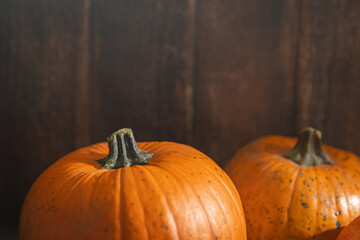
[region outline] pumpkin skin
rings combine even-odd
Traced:
[[[219,239],[246,239],[246,226],[241,202],[238,192],[230,179],[222,169],[206,155],[191,147],[181,144],[169,142],[143,142],[136,145],[153,156],[146,165],[136,165],[109,170],[104,170],[98,160],[104,158],[109,152],[108,143],[100,143],[77,150],[58,160],[43,173],[32,186],[26,198],[21,214],[19,228],[19,240],[84,239]]]
[[[337,239],[338,240],[359,240],[360,238],[360,216],[359,216],[353,220],[350,224],[343,229]]]
[[[284,157],[296,143],[298,139],[280,136],[270,136],[258,139],[243,147],[233,158],[225,169],[235,184],[240,194],[244,208],[246,220],[248,239],[336,239],[341,227],[346,225],[360,213],[360,193],[359,189],[360,183],[360,158],[354,154],[324,145],[323,149],[326,154],[334,162],[330,164],[320,164],[316,166],[304,166]]]

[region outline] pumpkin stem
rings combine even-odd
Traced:
[[[303,129],[294,148],[287,152],[281,155],[301,165],[310,166],[317,166],[323,164],[333,164],[333,162],[327,154],[323,151],[321,139],[322,135],[320,131],[310,127],[306,127],[308,128]]]
[[[143,165],[147,164],[152,155],[140,149],[137,145],[131,129],[127,128],[123,128],[115,132],[109,137],[107,139],[109,147],[109,155],[103,159],[97,160],[103,167],[103,169],[108,170],[126,167],[129,167],[135,165]]]

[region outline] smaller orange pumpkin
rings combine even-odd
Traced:
[[[337,239],[338,240],[359,240],[360,238],[360,216],[359,216],[353,220],[350,224],[343,229]]]
[[[305,128],[298,139],[279,136],[270,136],[261,138],[243,147],[234,157],[225,169],[234,182],[240,194],[244,208],[247,226],[248,239],[274,239],[278,240],[299,239],[336,239],[341,230],[341,226],[346,226],[352,220],[360,214],[360,158],[354,154],[322,144],[321,139],[321,132],[312,128]]]

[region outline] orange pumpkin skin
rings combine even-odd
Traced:
[[[333,165],[325,164],[314,166],[302,166],[282,156],[283,153],[288,152],[296,143],[296,139],[279,136],[270,136],[258,139],[242,148],[233,158],[225,169],[236,186],[240,194],[244,208],[246,220],[248,239],[274,239],[278,240],[287,239],[336,239],[341,227],[346,225],[353,219],[360,214],[360,193],[359,189],[360,183],[360,160],[358,156],[329,146],[323,145],[324,150],[333,161]]]
[[[108,154],[109,150],[107,143],[101,143],[86,147],[73,152],[58,160],[39,177],[32,187],[27,196],[21,214],[19,228],[19,240],[84,239],[215,239],[246,239],[246,226],[240,198],[238,192],[228,176],[219,166],[208,157],[194,148],[180,144],[168,142],[144,142],[137,144],[139,148],[153,155],[146,165],[137,165],[110,170],[104,170],[96,160],[103,158]]]
[[[360,216],[356,218],[350,223],[350,224],[343,229],[337,239],[338,240],[359,240],[360,238]]]

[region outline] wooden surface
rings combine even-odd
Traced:
[[[138,141],[167,140],[189,144],[201,150],[222,165],[243,145],[255,138],[269,134],[296,135],[304,126],[313,126],[323,131],[325,143],[360,154],[360,112],[358,108],[360,99],[360,2],[355,0],[287,1],[283,0],[225,1],[168,0],[106,1],[91,0],[77,1],[33,0],[27,1],[5,0],[0,2],[0,156],[1,161],[0,176],[0,222],[16,224],[25,195],[36,178],[52,163],[64,154],[86,145],[104,140],[113,131],[123,127],[132,127]]]

